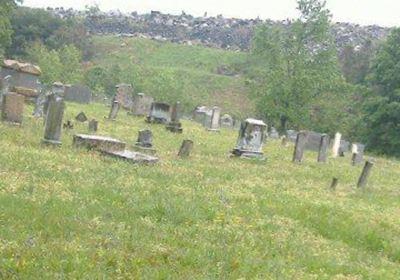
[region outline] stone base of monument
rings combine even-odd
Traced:
[[[232,156],[233,156],[250,159],[254,159],[265,160],[264,154],[261,152],[257,152],[248,150],[234,149],[232,152]]]
[[[125,150],[126,144],[126,143],[116,139],[109,137],[105,136],[91,135],[82,134],[78,134],[73,136],[73,144],[75,147],[79,147],[86,148],[90,150],[94,150],[105,151],[103,150],[112,151],[118,151]]]
[[[150,147],[144,147],[138,144],[135,144],[133,147],[134,150],[140,153],[151,155],[155,155],[156,154],[156,150],[154,148]]]
[[[104,155],[109,156],[116,158],[125,160],[132,163],[139,164],[153,164],[157,163],[159,159],[156,157],[140,153],[127,150],[123,150],[121,151],[102,151],[103,156]]]
[[[148,123],[159,124],[167,124],[168,120],[167,120],[164,118],[160,118],[147,116],[146,118],[146,122]]]
[[[181,123],[171,123],[173,122],[169,123],[166,127],[166,129],[170,131],[170,132],[177,133],[182,133],[183,131]]]
[[[61,146],[62,144],[62,142],[60,141],[50,140],[46,139],[42,139],[42,144],[52,146]]]

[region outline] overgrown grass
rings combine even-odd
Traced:
[[[260,162],[228,158],[228,152],[233,148],[237,135],[236,131],[224,130],[219,133],[210,133],[197,124],[183,120],[184,133],[180,135],[169,133],[162,125],[150,125],[161,162],[154,166],[137,166],[72,147],[72,134],[87,131],[87,124],[75,124],[74,131],[63,133],[63,146],[59,148],[42,147],[40,143],[43,131],[42,120],[35,120],[28,115],[32,108],[28,106],[23,126],[19,128],[1,124],[0,159],[0,278],[10,279],[139,279],[400,279],[400,221],[399,194],[400,162],[378,158],[366,191],[357,190],[355,186],[362,166],[351,167],[349,157],[332,159],[326,164],[315,163],[316,154],[307,152],[305,163],[291,164],[292,147],[283,148],[278,141],[267,142],[264,150],[268,161]],[[71,119],[82,110],[90,117],[100,120],[99,134],[117,137],[132,145],[136,139],[138,130],[149,126],[140,118],[134,118],[121,111],[115,123],[104,120],[109,110],[101,104],[87,105],[68,104],[65,119]],[[178,159],[176,154],[183,139],[194,139],[195,146],[192,156],[186,160]],[[327,189],[333,176],[341,180],[336,192]]]
[[[136,92],[143,92],[153,96],[158,100],[171,102],[179,99],[186,111],[190,111],[199,104],[212,106],[217,105],[221,106],[226,112],[239,117],[250,115],[254,112],[255,108],[249,96],[249,90],[245,84],[245,79],[240,72],[246,67],[247,54],[245,53],[214,49],[201,46],[187,46],[165,42],[158,42],[147,39],[133,38],[120,38],[112,36],[99,36],[94,38],[95,51],[96,55],[93,60],[95,66],[109,68],[116,65],[122,69],[121,81],[132,83]],[[232,75],[220,75],[217,69],[222,67]]]

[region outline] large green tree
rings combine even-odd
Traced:
[[[253,58],[258,65],[257,70],[252,76],[255,95],[258,99],[259,112],[272,123],[277,123],[283,131],[289,126],[296,128],[330,129],[331,133],[342,121],[336,117],[346,115],[346,107],[345,102],[348,98],[348,90],[339,70],[337,55],[330,32],[330,13],[325,7],[325,2],[317,0],[297,0],[300,17],[280,26],[273,26],[265,25],[258,29],[254,38],[252,52]],[[335,114],[332,118],[328,116],[332,111],[330,106],[334,106],[338,110],[343,110],[343,114]],[[325,119],[325,123],[321,123],[321,119]]]
[[[13,32],[12,29],[10,20],[12,12],[16,7],[17,3],[21,3],[23,1],[19,0],[0,0],[0,55],[2,55],[7,47],[11,44],[11,37]]]
[[[370,79],[373,93],[364,105],[365,115],[361,123],[364,127],[364,139],[369,149],[377,152],[387,154],[391,156],[400,156],[400,27],[393,30],[386,42],[382,45],[372,65]]]

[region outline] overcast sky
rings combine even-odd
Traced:
[[[101,10],[105,11],[118,9],[122,12],[126,12],[137,11],[141,13],[145,13],[151,10],[158,10],[166,13],[179,14],[182,10],[190,14],[198,16],[202,15],[207,11],[209,16],[221,14],[227,17],[254,18],[258,16],[263,19],[281,20],[294,17],[296,16],[296,0],[24,0],[24,5],[34,7],[62,7],[67,8],[72,7],[76,9],[84,9],[86,5],[98,4]],[[327,0],[328,7],[333,15],[333,21],[340,21],[364,24],[377,24],[385,26],[400,26],[400,0]]]

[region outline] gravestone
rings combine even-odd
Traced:
[[[115,100],[117,100],[122,108],[129,110],[132,108],[133,102],[133,88],[131,84],[125,84],[124,83],[116,85],[116,91]]]
[[[178,156],[182,158],[189,157],[191,152],[193,148],[193,144],[194,144],[192,140],[184,140],[182,143],[182,144],[178,153]]]
[[[171,121],[167,124],[166,129],[172,132],[177,133],[182,133],[182,126],[179,119],[180,109],[180,102],[176,102],[172,107],[171,114]]]
[[[39,118],[43,116],[44,104],[46,100],[45,89],[43,85],[40,85],[38,97],[37,95],[34,106],[34,110],[32,115],[36,118]]]
[[[358,143],[353,143],[352,146],[352,164],[355,165],[359,164],[363,162],[364,151],[365,149],[365,145]]]
[[[240,129],[236,147],[232,152],[233,156],[238,156],[246,158],[256,158],[263,159],[263,155],[262,148],[265,135],[265,131],[267,127],[263,121],[254,119],[246,119],[242,124]]]
[[[75,118],[77,121],[82,122],[86,122],[88,119],[84,112],[80,112]]]
[[[219,107],[215,106],[214,106],[212,110],[211,121],[210,120],[210,125],[207,129],[207,130],[217,132],[220,130],[220,114],[221,110]]]
[[[350,151],[350,142],[349,142],[345,140],[341,140],[340,143],[339,150],[338,152],[340,157],[344,157],[346,153]]]
[[[65,105],[63,98],[59,96],[52,94],[49,100],[46,117],[45,128],[43,143],[53,145],[61,145],[61,136],[63,120]]]
[[[374,165],[374,162],[370,161],[366,161],[366,162],[363,169],[358,181],[357,186],[359,188],[365,188],[367,184],[368,178],[370,174],[371,170]]]
[[[18,125],[22,124],[23,117],[24,103],[24,96],[18,94],[16,93],[10,92],[3,95],[3,100],[1,108],[2,108],[1,113],[2,122],[3,121],[13,124],[17,124]]]
[[[103,149],[102,154],[127,161],[128,162],[136,164],[153,164],[157,163],[159,159],[157,157],[140,153],[127,150],[116,151],[108,150],[104,150]]]
[[[138,134],[138,138],[136,144],[135,142],[134,149],[137,151],[142,152],[146,154],[154,154],[157,152],[156,151],[153,147],[152,141],[153,137],[151,130],[147,129],[143,130],[140,130]]]
[[[301,131],[297,133],[297,135],[294,150],[292,162],[298,163],[302,162],[305,148],[307,143],[307,132],[305,131]]]
[[[268,134],[269,138],[274,139],[279,139],[279,134],[277,130],[276,131],[275,127],[271,127],[270,133]]]
[[[104,150],[111,151],[121,151],[125,150],[126,144],[126,143],[116,139],[106,136],[91,135],[81,134],[76,134],[73,138],[73,146],[79,148],[85,148],[89,150],[106,151]]]
[[[211,123],[212,110],[205,106],[197,106],[193,112],[193,120],[201,124],[205,127],[210,127]]]
[[[171,121],[170,110],[170,105],[165,103],[155,102],[153,102],[151,106],[150,113],[147,118],[146,121],[150,123],[156,123],[165,124]]]
[[[320,143],[319,148],[318,157],[317,161],[325,163],[327,160],[328,155],[329,139],[329,135],[325,134],[322,134],[320,139]]]
[[[58,82],[54,82],[52,86],[51,92],[47,93],[45,97],[45,100],[43,106],[43,117],[44,115],[43,121],[45,125],[46,121],[49,106],[50,100],[54,98],[54,97],[58,97],[63,98],[64,96],[65,91],[65,87],[62,83]]]
[[[110,120],[115,120],[119,111],[120,107],[120,105],[119,101],[115,100],[113,100],[110,110],[110,112],[108,118]]]
[[[10,85],[11,75],[9,75],[3,78],[0,78],[0,105],[1,105],[3,100],[3,96],[9,92],[10,90]]]
[[[98,128],[98,121],[94,119],[93,118],[90,122],[89,120],[88,128],[89,132],[97,132]]]
[[[332,148],[332,155],[334,158],[338,157],[339,153],[340,146],[341,140],[342,135],[338,132],[335,135],[335,136]]]
[[[294,130],[287,130],[286,132],[287,140],[289,140],[291,142],[295,143],[296,141],[298,132]]]
[[[315,151],[319,151],[320,147],[321,139],[322,135],[323,134],[312,131],[306,131],[307,140],[305,148],[307,150]]]
[[[72,85],[66,88],[65,93],[65,100],[82,104],[88,104],[91,102],[92,98],[92,93],[89,87],[85,85],[75,84],[77,85]]]
[[[233,126],[233,118],[228,114],[224,114],[221,118],[221,127],[228,128],[232,128]]]
[[[131,114],[137,116],[147,116],[149,113],[151,108],[151,104],[155,101],[154,100],[151,96],[148,96],[142,93],[139,93],[133,96],[133,102],[131,110]]]

